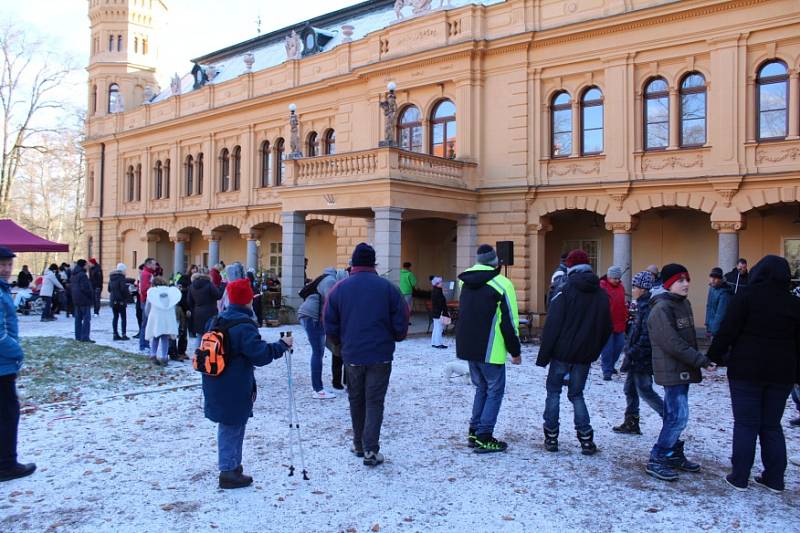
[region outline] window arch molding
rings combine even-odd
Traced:
[[[227,147],[223,147],[220,151],[219,156],[220,179],[219,188],[220,192],[227,192],[230,188],[230,152]]]
[[[457,107],[454,100],[446,96],[435,101],[432,106],[428,115],[429,125],[429,154],[439,157],[454,159],[457,147]]]
[[[190,196],[194,194],[194,157],[189,153],[184,160],[184,179],[185,195]]]
[[[154,178],[153,199],[161,199],[163,196],[163,172],[164,168],[161,160],[156,160],[154,167]]]
[[[754,77],[755,87],[755,132],[757,141],[768,141],[783,140],[788,136],[790,120],[797,120],[797,110],[789,109],[789,67],[791,63],[780,57],[773,57],[762,60],[756,68]]]
[[[656,75],[646,79],[642,87],[643,150],[663,150],[669,146],[670,132],[670,86],[668,81],[664,76]]]
[[[573,152],[572,140],[573,136],[573,99],[571,94],[565,89],[559,89],[551,94],[548,101],[548,106],[550,126],[550,155],[554,158],[565,157],[570,156]]]
[[[322,155],[334,155],[336,152],[336,132],[334,128],[327,128],[323,134],[322,141]]]
[[[283,184],[283,179],[285,175],[285,171],[286,149],[284,137],[278,137],[273,143],[273,179],[272,184],[275,186],[279,186]]]
[[[406,150],[420,153],[424,152],[424,117],[418,105],[409,102],[402,107],[399,112],[396,126],[397,130],[397,138],[399,147]]]
[[[271,185],[272,175],[273,175],[272,156],[272,146],[269,140],[265,139],[260,143],[258,157],[259,155],[259,187],[267,187]]]
[[[579,102],[580,119],[579,123],[580,131],[580,155],[596,155],[604,152],[604,119],[605,103],[603,89],[597,85],[588,85],[581,88],[576,94],[580,95]]]
[[[684,72],[678,77],[676,85],[678,89],[678,125],[679,147],[697,147],[705,145],[707,141],[708,95],[708,76],[702,71],[696,69],[691,71]]]
[[[306,152],[306,157],[315,157],[320,155],[320,137],[316,130],[311,130],[306,136],[305,146]]]
[[[241,158],[242,149],[240,145],[235,145],[231,152],[231,181],[229,190],[236,191],[240,190],[241,184],[242,156]]]

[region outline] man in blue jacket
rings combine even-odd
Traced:
[[[87,260],[81,259],[77,261],[70,277],[70,287],[73,304],[75,325],[75,338],[77,341],[94,343],[90,338],[91,320],[91,311],[94,304],[94,290],[88,277],[86,271]]]
[[[714,267],[709,274],[709,287],[707,300],[705,326],[706,326],[706,336],[716,336],[719,330],[725,315],[727,307],[733,296],[733,290],[723,276],[723,270],[719,267]]]
[[[28,476],[36,470],[36,464],[20,464],[17,460],[17,442],[20,408],[16,392],[16,377],[22,365],[23,353],[19,343],[16,311],[10,291],[8,280],[12,273],[14,253],[6,247],[0,247],[0,482]]]
[[[398,288],[390,282],[380,277],[375,270],[375,250],[366,243],[359,243],[352,254],[352,270],[349,278],[341,281],[329,292],[323,314],[326,335],[333,346],[341,346],[341,354],[347,369],[348,391],[353,431],[353,454],[363,458],[364,465],[375,466],[383,462],[384,458],[379,449],[379,441],[384,409],[384,401],[390,377],[395,343],[406,338],[408,326],[409,310]]]
[[[242,488],[252,484],[253,478],[243,473],[242,453],[245,430],[249,418],[253,416],[252,409],[256,395],[255,366],[263,366],[281,357],[292,345],[292,338],[288,337],[274,343],[267,343],[261,339],[252,308],[253,293],[248,279],[238,279],[228,284],[226,288],[229,303],[226,309],[211,323],[212,327],[229,326],[229,343],[225,370],[218,376],[202,375],[205,417],[218,424],[218,442],[219,488],[224,489]]]

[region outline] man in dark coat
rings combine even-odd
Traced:
[[[129,284],[125,274],[127,268],[125,264],[119,263],[116,268],[110,273],[108,286],[109,300],[113,315],[112,321],[113,337],[114,341],[130,339],[126,336],[127,327],[127,304],[130,298]],[[122,335],[119,335],[118,325],[121,319],[121,329]]]
[[[23,265],[23,266],[17,277],[17,288],[28,288],[30,284],[33,280],[33,277],[29,270],[28,265]]]
[[[329,291],[323,311],[325,333],[333,346],[341,346],[341,354],[347,369],[348,392],[353,430],[353,453],[358,457],[363,457],[364,466],[375,466],[383,462],[384,458],[380,451],[379,441],[384,409],[384,402],[391,372],[395,343],[405,339],[408,327],[409,310],[398,288],[387,280],[379,277],[375,269],[375,250],[366,243],[359,243],[352,254],[352,269],[349,277],[339,282]]]
[[[781,424],[788,397],[794,384],[800,382],[800,300],[790,294],[790,268],[786,259],[770,254],[756,264],[750,277],[750,283],[733,298],[721,327],[708,352],[708,356],[719,365],[727,365],[734,422],[733,434],[732,469],[726,480],[738,490],[746,490],[754,461],[757,438],[760,442],[763,473],[754,477],[754,482],[776,492],[784,491],[784,474],[787,464],[786,446]]]
[[[252,408],[256,395],[255,366],[263,366],[281,357],[292,345],[292,338],[288,337],[271,344],[261,339],[252,309],[253,292],[247,279],[232,281],[227,286],[229,305],[216,319],[215,326],[228,324],[229,330],[225,370],[218,376],[201,375],[204,398],[204,415],[210,420],[218,424],[218,445],[219,487],[225,490],[249,486],[254,478],[243,473],[242,454],[245,430],[249,418],[253,416]]]
[[[705,324],[707,336],[713,336],[717,334],[725,315],[727,307],[733,295],[733,290],[724,278],[722,268],[716,267],[711,270],[709,277],[709,287],[707,299]]]
[[[652,350],[647,323],[650,312],[650,306],[651,290],[655,283],[655,277],[650,271],[642,271],[635,275],[632,281],[632,295],[636,305],[635,320],[632,326],[624,350],[626,356],[621,369],[627,373],[624,389],[627,405],[623,424],[612,428],[616,433],[641,434],[639,420],[639,403],[640,397],[663,418],[664,405],[663,400],[653,389]]]
[[[89,272],[89,278],[93,290],[94,306],[94,314],[99,316],[100,306],[100,300],[103,284],[103,275],[101,267],[95,258],[90,258],[89,262],[91,265]]]
[[[86,272],[87,260],[79,259],[70,276],[70,288],[72,299],[75,329],[74,328],[75,339],[82,342],[86,342],[95,343],[90,338],[91,316],[92,307],[94,303],[94,291]]]
[[[725,280],[731,287],[735,295],[739,289],[747,285],[749,281],[749,277],[748,264],[746,258],[739,258],[736,268],[725,274]]]
[[[199,341],[198,337],[202,335],[205,331],[207,322],[213,317],[218,314],[218,300],[222,298],[224,289],[220,289],[215,286],[208,275],[200,273],[192,274],[192,278],[187,297],[187,303],[189,311],[191,315],[188,325],[188,330],[191,335],[195,337],[195,346]]]
[[[655,382],[664,387],[664,412],[662,428],[658,439],[651,452],[645,471],[651,476],[667,481],[678,480],[676,469],[691,472],[700,472],[701,466],[686,459],[684,452],[684,442],[679,438],[688,424],[689,414],[688,394],[690,383],[700,383],[702,379],[701,368],[714,368],[714,364],[698,350],[697,338],[691,306],[687,298],[690,284],[689,272],[683,265],[669,264],[663,267],[661,274],[663,291],[653,296],[648,324],[652,350],[653,367]]]
[[[544,414],[545,449],[554,452],[558,450],[560,396],[565,375],[569,374],[568,397],[574,408],[574,424],[583,455],[592,455],[598,450],[593,440],[593,431],[583,394],[591,363],[598,359],[612,332],[612,325],[608,294],[600,286],[600,280],[592,271],[587,254],[582,250],[572,250],[565,261],[568,268],[567,281],[551,301],[536,365],[544,367],[550,365],[546,383],[547,396]]]

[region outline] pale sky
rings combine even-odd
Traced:
[[[183,74],[191,68],[190,59],[257,36],[256,21],[260,14],[262,34],[361,2],[357,0],[166,0],[169,11],[167,25],[158,48],[163,69],[158,73],[162,88],[169,85],[169,79],[174,72]],[[71,89],[65,88],[63,97],[82,108],[86,103],[86,72],[83,68],[88,61],[90,39],[87,0],[3,0],[0,4],[0,23],[9,20],[16,25],[21,25],[34,36],[47,39],[54,48],[71,57],[81,68],[70,82]]]

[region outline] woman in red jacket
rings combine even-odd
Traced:
[[[622,268],[613,266],[608,269],[607,275],[601,278],[600,285],[608,293],[613,328],[612,333],[601,353],[601,363],[604,381],[610,381],[612,374],[617,373],[615,366],[624,345],[626,325],[628,318],[628,310],[625,298],[625,291],[621,282]]]

